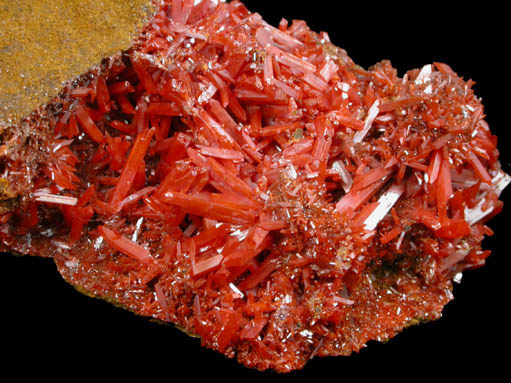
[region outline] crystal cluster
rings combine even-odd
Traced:
[[[484,119],[483,106],[470,87],[447,64],[435,63],[399,76],[388,60],[366,70],[354,64],[345,51],[330,44],[328,33],[313,33],[303,21],[283,22],[276,29],[239,2],[171,0],[160,2],[159,9],[128,51],[111,57],[67,85],[51,103],[40,108],[18,126],[3,130],[0,143],[0,250],[53,258],[62,276],[80,290],[122,306],[141,315],[173,323],[201,339],[202,344],[253,368],[285,372],[300,368],[313,356],[350,355],[371,340],[386,340],[411,324],[440,317],[443,306],[452,299],[452,279],[461,271],[483,265],[490,252],[481,249],[482,238],[493,233],[484,223],[503,208],[498,196],[511,179],[500,169],[496,140]]]

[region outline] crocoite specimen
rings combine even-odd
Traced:
[[[81,290],[123,306],[139,314],[175,323],[186,331],[201,337],[202,344],[253,368],[288,371],[302,367],[313,356],[348,355],[364,346],[367,341],[388,339],[412,323],[439,318],[444,305],[451,300],[452,279],[458,272],[483,265],[490,252],[481,250],[481,239],[492,232],[484,223],[503,208],[498,196],[511,179],[500,169],[496,140],[484,119],[483,106],[470,87],[445,64],[427,65],[400,78],[387,60],[365,70],[354,64],[344,51],[330,44],[327,33],[314,34],[302,21],[272,27],[237,1],[218,4],[212,1],[176,0],[164,2],[129,51],[104,60],[100,66],[68,84],[58,97],[23,122],[2,132],[0,230],[1,250],[53,258],[64,278]]]

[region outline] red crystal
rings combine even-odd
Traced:
[[[500,168],[496,141],[484,119],[483,107],[468,83],[456,75],[447,64],[437,63],[409,72],[402,79],[386,60],[366,71],[353,63],[344,51],[331,45],[326,34],[316,35],[302,21],[282,22],[277,30],[237,2],[164,0],[131,49],[104,60],[103,64],[65,86],[57,98],[9,131],[16,144],[1,164],[16,208],[0,211],[0,249],[53,258],[65,279],[90,294],[112,301],[140,314],[176,324],[202,339],[202,344],[254,368],[287,371],[300,368],[313,356],[347,355],[362,348],[370,339],[387,339],[414,321],[439,318],[444,305],[451,299],[452,278],[458,272],[483,265],[490,252],[481,250],[482,238],[493,233],[484,223],[503,208],[498,196],[511,180]]]

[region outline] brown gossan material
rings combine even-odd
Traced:
[[[0,94],[0,126],[15,124],[39,105],[46,102],[57,93],[65,81],[87,71],[91,66],[100,62],[103,58],[128,48],[133,38],[152,10],[151,0],[104,0],[100,2],[93,0],[18,0],[16,1],[2,1],[0,5],[0,84],[2,84]]]

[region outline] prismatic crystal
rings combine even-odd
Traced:
[[[313,33],[302,20],[273,27],[239,2],[176,0],[159,2],[158,9],[129,50],[109,58],[65,86],[57,97],[17,125],[2,129],[0,152],[0,250],[53,258],[63,278],[84,292],[111,301],[139,314],[172,323],[201,338],[202,344],[253,368],[286,371],[301,368],[312,356],[351,355],[372,339],[387,340],[412,323],[439,318],[444,305],[451,300],[452,278],[462,270],[482,266],[491,251],[481,249],[482,238],[493,233],[484,223],[503,209],[498,196],[511,180],[500,168],[496,140],[484,119],[483,106],[472,90],[472,81],[464,82],[447,64],[435,63],[408,72],[401,79],[387,60],[366,70],[354,64],[345,51],[332,45],[326,33]]]

